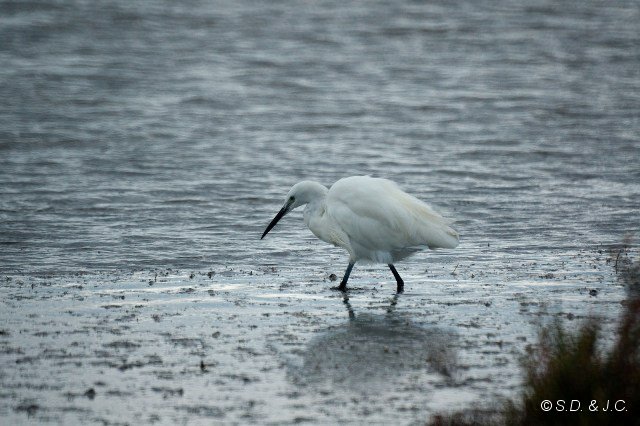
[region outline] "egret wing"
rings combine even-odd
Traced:
[[[430,248],[455,248],[458,243],[458,233],[449,227],[447,221],[427,204],[404,192],[394,183],[388,180],[368,177],[350,177],[338,181],[332,186],[327,195],[327,211],[342,228],[352,241],[371,250],[382,250],[389,251],[400,250],[411,247],[426,246]]]

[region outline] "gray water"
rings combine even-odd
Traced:
[[[290,186],[302,179],[314,179],[328,185],[345,176],[363,174],[391,178],[409,192],[432,203],[457,220],[463,243],[460,252],[473,252],[490,242],[494,253],[564,249],[620,242],[626,233],[637,233],[640,192],[640,7],[638,2],[377,2],[82,2],[3,2],[0,17],[0,146],[1,272],[53,273],[162,267],[201,269],[266,263],[323,266],[326,253],[294,217],[283,223],[270,240],[260,243],[257,237],[277,210]]]
[[[300,212],[289,215],[261,242],[259,236],[280,207],[291,184],[310,178],[328,186],[342,177],[363,174],[388,178],[454,219],[462,240],[458,249],[419,254],[397,265],[407,284],[407,297],[398,301],[397,311],[433,324],[434,309],[464,342],[470,327],[480,324],[476,334],[501,332],[497,322],[509,318],[514,348],[507,363],[467,354],[486,375],[493,378],[479,394],[517,388],[517,353],[525,343],[515,337],[536,315],[519,317],[538,293],[557,298],[553,314],[566,314],[568,302],[579,317],[585,306],[614,318],[621,294],[606,260],[609,247],[638,236],[640,200],[640,4],[636,1],[434,1],[303,1],[128,2],[115,1],[3,1],[0,6],[0,273],[5,275],[6,360],[14,364],[16,353],[42,355],[42,343],[22,339],[14,329],[32,332],[26,314],[50,309],[49,297],[72,307],[81,296],[97,340],[102,339],[97,314],[112,281],[121,282],[137,296],[136,317],[150,319],[147,280],[156,283],[158,270],[167,277],[163,316],[194,290],[194,301],[215,297],[204,316],[221,309],[230,316],[218,319],[218,328],[235,329],[234,308],[275,328],[295,319],[292,332],[301,347],[287,355],[306,359],[288,362],[287,372],[267,378],[296,388],[307,366],[319,362],[314,348],[341,345],[342,336],[359,336],[357,327],[326,336],[318,331],[339,325],[345,313],[341,299],[329,291],[329,273],[342,274],[347,254],[316,240],[303,225]],[[1,372],[11,391],[1,394],[0,412],[26,419],[23,408],[39,404],[40,421],[70,420],[51,404],[31,402],[33,386],[20,379],[21,369]],[[393,293],[392,276],[382,267],[357,266],[351,280],[361,302],[372,309],[388,304],[374,292]],[[161,399],[150,418],[144,411],[136,421],[182,421],[212,417],[240,421],[243,408],[235,414],[180,405],[168,415]],[[294,410],[286,396],[262,404],[262,420],[292,423],[320,404],[313,394]],[[422,421],[433,411],[414,411],[365,409],[378,420]],[[274,319],[282,294],[291,308],[320,315],[321,326],[298,316]],[[178,370],[183,368],[173,340],[157,339],[158,352]],[[80,421],[132,421],[105,407],[99,418],[78,413]],[[466,296],[482,303],[473,322],[456,305]],[[347,404],[332,421],[357,421],[364,412]],[[29,303],[29,285],[64,289]],[[257,333],[258,351],[277,346],[282,338]],[[423,342],[443,333],[418,326],[408,333]],[[76,383],[76,371],[57,371],[50,381]],[[505,291],[506,312],[486,316],[484,303],[499,305]],[[73,334],[76,326],[54,312],[50,319]],[[603,312],[585,288],[598,285]],[[233,360],[237,342],[229,336],[224,351]],[[194,384],[204,395],[220,385],[207,382]],[[217,291],[207,272],[229,293],[217,302]],[[364,316],[375,330],[396,327]],[[388,369],[389,357],[381,356],[372,365]],[[212,337],[208,331],[197,331],[205,348]],[[274,349],[273,367],[280,364],[282,350]],[[466,379],[461,378],[449,394],[458,394]],[[132,343],[146,335],[129,329]],[[236,371],[250,368],[240,362],[227,368]],[[282,408],[278,415],[265,409],[272,404]],[[310,421],[327,414],[320,408]],[[276,308],[262,309],[258,300]],[[84,379],[82,392],[93,382]]]

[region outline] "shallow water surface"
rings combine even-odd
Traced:
[[[192,1],[186,2],[70,1],[1,3],[0,8],[0,275],[0,415],[14,422],[230,422],[424,422],[432,413],[512,395],[522,383],[517,359],[535,339],[537,325],[559,316],[576,325],[584,316],[597,315],[611,329],[624,294],[616,279],[610,248],[638,235],[640,188],[640,11],[636,1],[530,2],[487,0],[475,2],[312,2]],[[387,177],[455,220],[462,239],[458,249],[421,253],[397,265],[406,283],[406,294],[393,298],[394,281],[386,266],[356,265],[348,300],[329,290],[331,273],[342,276],[347,255],[315,239],[304,227],[299,211],[288,216],[261,242],[259,236],[280,207],[289,186],[305,178],[328,184],[356,173]]]

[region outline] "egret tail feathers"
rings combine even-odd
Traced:
[[[408,194],[404,193],[398,198],[405,209],[412,216],[416,234],[418,240],[432,249],[439,248],[456,248],[459,242],[459,233],[449,226],[453,221],[443,217],[430,206],[426,203]]]

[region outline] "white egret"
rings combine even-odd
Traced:
[[[349,276],[356,261],[367,261],[387,264],[397,281],[397,292],[402,293],[405,284],[393,264],[422,249],[455,248],[459,241],[458,233],[449,226],[449,222],[425,203],[401,190],[395,183],[389,180],[364,176],[354,176],[341,179],[332,185],[330,189],[314,181],[302,181],[294,185],[288,193],[282,208],[268,226],[262,235],[261,239],[291,210],[304,205],[304,222],[316,237],[324,241],[347,250],[349,254],[349,263],[338,289],[344,292]]]

